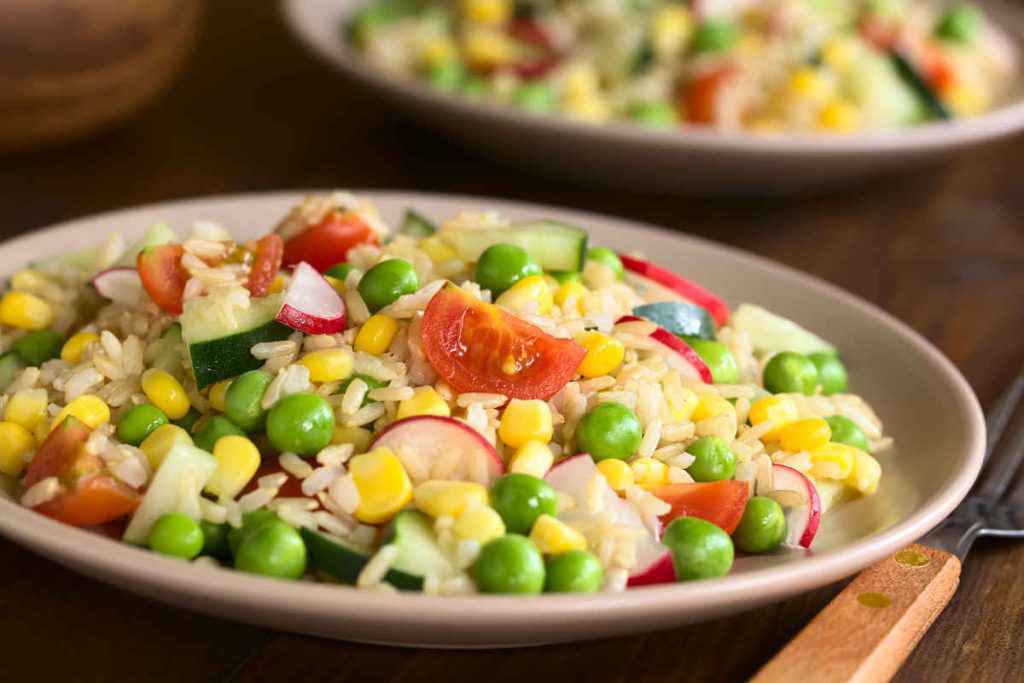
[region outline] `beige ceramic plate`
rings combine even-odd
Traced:
[[[283,15],[293,31],[310,49],[335,68],[386,96],[388,101],[413,113],[417,119],[483,150],[558,177],[570,175],[580,181],[638,190],[710,194],[795,192],[836,185],[873,173],[896,170],[948,156],[954,151],[1024,129],[1024,86],[1019,85],[1005,105],[980,117],[884,132],[841,136],[786,135],[774,137],[692,130],[664,132],[622,123],[594,127],[553,117],[532,115],[509,108],[473,103],[463,98],[439,93],[417,82],[396,78],[374,67],[342,41],[340,28],[347,17],[369,0],[282,0]],[[1003,0],[980,0],[980,4],[1020,43],[1024,37],[1024,5]]]
[[[965,494],[979,470],[984,442],[983,419],[972,391],[956,369],[927,342],[898,321],[830,285],[764,259],[693,238],[622,221],[568,210],[476,198],[406,193],[370,192],[393,225],[407,205],[440,219],[462,210],[498,208],[514,217],[550,217],[585,227],[595,242],[621,249],[640,249],[722,295],[732,306],[742,301],[758,302],[823,333],[843,350],[853,388],[875,406],[898,445],[893,455],[882,457],[884,476],[880,492],[827,514],[813,552],[794,551],[738,561],[728,578],[637,589],[614,595],[574,596],[438,598],[414,594],[377,595],[335,585],[278,581],[219,569],[191,566],[54,522],[5,499],[0,499],[0,534],[95,578],[174,605],[255,624],[337,638],[395,644],[454,647],[506,646],[586,639],[663,628],[745,610],[838,580],[914,541],[946,516]],[[112,230],[133,238],[160,219],[184,232],[194,219],[219,220],[236,234],[253,238],[268,229],[301,197],[296,192],[214,198],[149,206],[70,222],[8,242],[0,253],[0,272],[9,273],[35,258],[100,241]]]

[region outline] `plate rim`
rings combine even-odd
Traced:
[[[257,605],[259,614],[324,616],[355,612],[372,621],[432,624],[458,618],[461,627],[493,626],[493,611],[475,608],[500,605],[503,617],[519,624],[559,621],[569,618],[594,618],[593,610],[600,609],[602,618],[640,616],[669,618],[687,598],[706,604],[703,611],[727,612],[799,594],[847,576],[917,540],[946,517],[965,496],[980,471],[985,441],[984,417],[973,390],[953,363],[918,332],[877,306],[820,278],[739,248],[630,219],[562,206],[474,195],[356,187],[352,191],[377,201],[440,201],[465,203],[518,211],[550,211],[603,222],[614,222],[635,232],[688,242],[701,249],[715,251],[754,267],[837,298],[875,320],[885,323],[935,366],[957,390],[954,398],[964,418],[968,450],[961,465],[905,520],[841,547],[791,563],[705,581],[641,587],[617,594],[516,596],[484,595],[445,597],[416,594],[380,594],[332,584],[281,581],[225,569],[188,565],[195,569],[181,573],[182,561],[158,556],[121,542],[51,520],[0,495],[0,534],[60,563],[89,568],[81,571],[110,584],[109,576],[126,577],[140,583],[136,586],[116,584],[135,592],[172,590],[207,602],[196,609],[224,617],[215,605],[241,610]],[[330,191],[322,189],[293,190],[219,194],[144,204],[70,219],[0,242],[7,249],[73,231],[82,223],[112,222],[146,212],[199,210],[209,204],[249,203],[254,200],[294,202],[311,193]],[[218,594],[212,595],[208,572],[219,573]],[[787,584],[795,579],[802,583],[796,591]],[[269,619],[251,621],[273,627]]]

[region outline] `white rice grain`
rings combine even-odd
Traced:
[[[204,498],[200,498],[199,506],[202,520],[206,521],[212,524],[220,524],[226,522],[228,512],[226,507]]]
[[[354,514],[360,503],[360,495],[354,479],[351,474],[335,477],[329,484],[328,493],[329,498],[337,505],[339,509],[348,514]]]
[[[368,392],[368,396],[373,400],[378,401],[406,401],[414,397],[414,391],[412,387],[384,387],[374,389]]]
[[[31,508],[42,504],[48,502],[57,496],[61,490],[61,486],[57,477],[47,477],[27,489],[22,496],[20,501],[23,506]]]
[[[280,465],[284,471],[299,479],[304,479],[313,473],[313,469],[306,460],[293,453],[285,453],[280,455],[278,459]]]
[[[283,472],[277,472],[260,477],[257,481],[258,488],[263,488],[278,489],[286,483],[288,479],[288,475]]]
[[[368,386],[366,382],[360,378],[356,377],[349,384],[343,396],[340,408],[343,415],[350,416],[355,414],[362,405],[368,391]]]
[[[360,427],[372,423],[385,415],[386,411],[385,405],[381,403],[372,403],[361,408],[353,414],[344,418],[344,425],[348,427]]]
[[[304,495],[313,496],[320,491],[325,489],[337,478],[343,475],[343,471],[336,467],[323,466],[314,470],[311,475],[306,478],[302,481],[301,488]]]
[[[485,408],[498,408],[504,405],[508,401],[508,397],[502,394],[490,393],[476,393],[470,392],[459,394],[456,399],[456,405],[460,407],[467,408],[475,404],[478,404]]]
[[[270,503],[277,494],[278,489],[268,488],[258,488],[240,497],[238,501],[239,507],[243,513],[251,512],[263,507]]]

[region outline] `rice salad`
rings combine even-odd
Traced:
[[[465,212],[438,223],[410,209],[398,226],[388,227],[372,203],[348,193],[308,197],[259,240],[235,242],[221,225],[196,221],[186,238],[160,223],[130,247],[115,235],[99,246],[30,264],[10,277],[0,301],[0,475],[10,496],[43,515],[170,556],[272,577],[336,582],[376,591],[420,591],[429,594],[589,592],[717,577],[728,573],[736,554],[811,548],[822,515],[845,500],[874,494],[883,472],[875,454],[892,445],[870,405],[847,390],[847,372],[834,346],[796,323],[750,303],[731,310],[713,292],[638,256],[589,245],[585,229],[551,220],[511,221],[496,212]]]
[[[661,129],[698,126],[763,133],[844,133],[885,129],[981,114],[1000,102],[1017,78],[1018,47],[977,6],[964,2],[917,0],[606,0],[371,0],[345,25],[346,39],[377,67],[402,77],[419,79],[440,90],[544,115],[558,115],[589,123],[628,121]]]

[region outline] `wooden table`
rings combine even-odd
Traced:
[[[167,199],[241,191],[318,187],[387,187],[505,196],[585,208],[657,223],[751,250],[817,275],[866,298],[904,320],[939,346],[965,374],[987,406],[1024,363],[1024,187],[1020,172],[1024,139],[1009,140],[943,165],[819,197],[719,201],[619,194],[577,187],[491,162],[381,109],[308,56],[286,35],[271,3],[221,0],[209,4],[208,22],[198,51],[173,91],[134,123],[97,140],[0,161],[0,235],[5,237],[89,213]],[[604,681],[733,680],[749,676],[792,636],[839,590],[837,585],[737,617],[633,638],[522,650],[474,652],[416,651],[334,642],[239,625],[152,603],[84,578],[5,541],[0,541],[0,679],[8,681],[289,681],[366,680],[522,681],[550,671],[563,679]],[[982,541],[965,568],[960,592],[901,672],[900,680],[1018,680],[1024,667],[1020,637],[1024,606],[1024,545]]]

